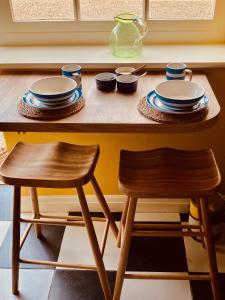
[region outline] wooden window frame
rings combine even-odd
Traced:
[[[0,0],[0,45],[14,46],[21,45],[56,45],[97,44],[107,44],[109,34],[113,27],[114,21],[108,21],[49,21],[41,22],[37,21],[33,22],[13,22],[11,13],[10,0]],[[214,20],[147,20],[149,28],[149,32],[145,40],[146,44],[155,43],[191,43],[200,42],[198,43],[211,42],[225,42],[225,19],[223,13],[225,10],[225,0],[217,0],[216,4]],[[147,19],[148,7],[148,1],[144,0],[145,10]],[[76,6],[80,3],[75,0]]]

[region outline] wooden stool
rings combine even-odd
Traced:
[[[107,204],[93,173],[99,156],[99,146],[81,146],[57,142],[58,143],[40,144],[31,144],[17,143],[4,162],[0,170],[3,181],[7,184],[14,186],[13,232],[12,263],[12,290],[14,294],[18,293],[19,269],[19,263],[37,264],[72,268],[97,270],[98,274],[106,300],[112,299],[109,283],[102,258],[104,251],[109,226],[117,238],[118,231]],[[32,224],[35,224],[37,236],[41,234],[41,224],[80,226],[86,226],[96,265],[70,264],[66,264],[55,262],[32,260],[24,259],[20,258],[20,251],[31,228]],[[37,196],[36,187],[59,188],[76,188],[80,203],[83,217],[53,216],[40,214]],[[82,186],[89,182],[91,182],[103,211],[105,218],[91,218],[84,192]],[[31,194],[34,214],[34,218],[20,218],[21,186],[31,187]],[[106,227],[104,233],[101,250],[100,250],[92,221],[94,220],[101,221],[106,221]],[[20,241],[20,222],[24,222],[29,224],[23,236]]]
[[[118,243],[120,246],[120,239],[122,235],[122,244],[118,269],[117,273],[113,300],[119,300],[120,298],[124,278],[131,279],[164,279],[197,280],[211,280],[212,289],[215,300],[221,299],[219,291],[218,274],[214,244],[213,245],[210,223],[209,208],[208,203],[204,196],[213,195],[220,183],[220,175],[212,150],[187,151],[164,148],[147,151],[135,152],[122,150],[120,157],[119,182],[120,188],[128,197],[121,221],[120,231],[118,237]],[[129,253],[130,241],[132,236],[158,236],[162,237],[199,236],[204,237],[210,269],[210,274],[204,275],[187,275],[183,273],[169,274],[130,274],[126,274],[126,267]],[[154,198],[186,198],[188,197],[198,199],[201,215],[202,222],[198,225],[166,224],[144,224],[134,222],[136,207],[138,198]],[[194,232],[187,229],[195,229]]]

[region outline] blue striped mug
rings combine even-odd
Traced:
[[[74,64],[70,64],[62,66],[61,71],[63,76],[68,77],[76,81],[77,85],[78,88],[76,89],[80,89],[82,88],[81,79],[81,66]]]
[[[166,76],[167,80],[185,80],[186,75],[190,76],[189,77],[189,81],[193,80],[192,79],[192,72],[189,68],[188,70],[186,64],[182,63],[169,63],[166,68]]]

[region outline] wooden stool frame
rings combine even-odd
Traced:
[[[13,234],[12,257],[12,290],[13,294],[18,294],[19,276],[19,264],[21,263],[43,265],[54,266],[78,269],[92,270],[96,270],[98,274],[103,291],[106,300],[112,299],[112,296],[106,272],[103,261],[103,258],[109,227],[117,239],[118,234],[118,230],[112,216],[104,197],[100,189],[96,180],[93,175],[91,182],[103,211],[105,217],[91,217],[84,192],[82,186],[76,187],[77,192],[82,212],[82,216],[61,216],[63,215],[54,216],[47,214],[41,214],[39,208],[37,192],[36,187],[31,187],[30,191],[32,202],[33,218],[20,218],[21,192],[21,186],[14,186],[13,226]],[[41,224],[65,226],[79,226],[86,227],[89,239],[96,264],[97,265],[71,264],[66,264],[58,262],[39,260],[34,260],[21,258],[19,254],[22,248],[32,226],[34,224],[36,235],[39,239],[41,236]],[[99,246],[92,221],[106,222],[101,244],[99,248]],[[20,239],[20,223],[28,223],[27,227],[22,237]]]
[[[111,229],[116,239],[119,231],[100,188],[94,176],[94,172],[100,152],[99,145],[82,146],[61,142],[56,142],[40,144],[29,144],[18,142],[11,151],[1,166],[0,173],[3,182],[14,187],[13,229],[12,262],[12,293],[18,294],[19,272],[19,266],[20,262],[31,264],[57,266],[69,268],[88,269],[97,271],[104,295],[106,300],[112,300],[112,295],[103,260],[108,230]],[[41,237],[41,224],[65,226],[81,226],[86,227],[95,262],[95,265],[73,264],[66,264],[50,261],[24,259],[20,257],[20,251],[23,246],[33,224],[34,225],[37,238]],[[40,213],[36,187],[45,188],[72,188],[76,189],[82,213],[82,217],[76,216],[56,216]],[[88,206],[83,187],[86,183],[91,183],[105,218],[92,218]],[[21,194],[21,186],[30,188],[30,193],[32,202],[33,218],[21,218],[20,214]],[[99,246],[93,224],[93,221],[106,221],[101,247]],[[20,223],[24,222],[29,224],[20,240]]]
[[[199,225],[177,224],[153,224],[135,223],[134,220],[137,202],[137,198],[132,197],[128,197],[122,217],[117,242],[118,245],[122,244],[119,264],[117,273],[113,300],[119,300],[121,293],[124,279],[152,279],[175,280],[210,280],[212,288],[214,300],[221,300],[219,289],[217,264],[216,260],[215,249],[213,242],[210,221],[209,206],[207,201],[202,197],[198,199],[198,203],[200,216],[200,220]],[[126,267],[128,259],[131,237],[133,236],[151,236],[170,237],[193,236],[200,236],[203,245],[206,249],[208,257],[210,271],[209,274],[203,275],[190,275],[183,273],[175,273],[171,274],[167,273],[159,274],[152,273],[146,274],[137,273],[133,274],[130,272],[126,274]],[[157,228],[157,232],[153,230]],[[191,231],[191,229],[195,229],[195,231]]]

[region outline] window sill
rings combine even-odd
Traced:
[[[188,67],[195,68],[202,68],[225,67],[225,44],[207,45],[196,45],[158,45],[144,46],[142,56],[135,58],[118,58],[113,56],[110,52],[108,46],[55,46],[49,47],[45,46],[31,47],[0,47],[0,69],[54,69],[58,68],[63,64],[72,63],[76,63],[81,65],[87,69],[96,69],[113,68],[117,64],[136,64],[145,63],[148,68],[158,69],[159,68],[164,68],[168,62],[184,62],[188,64]]]

